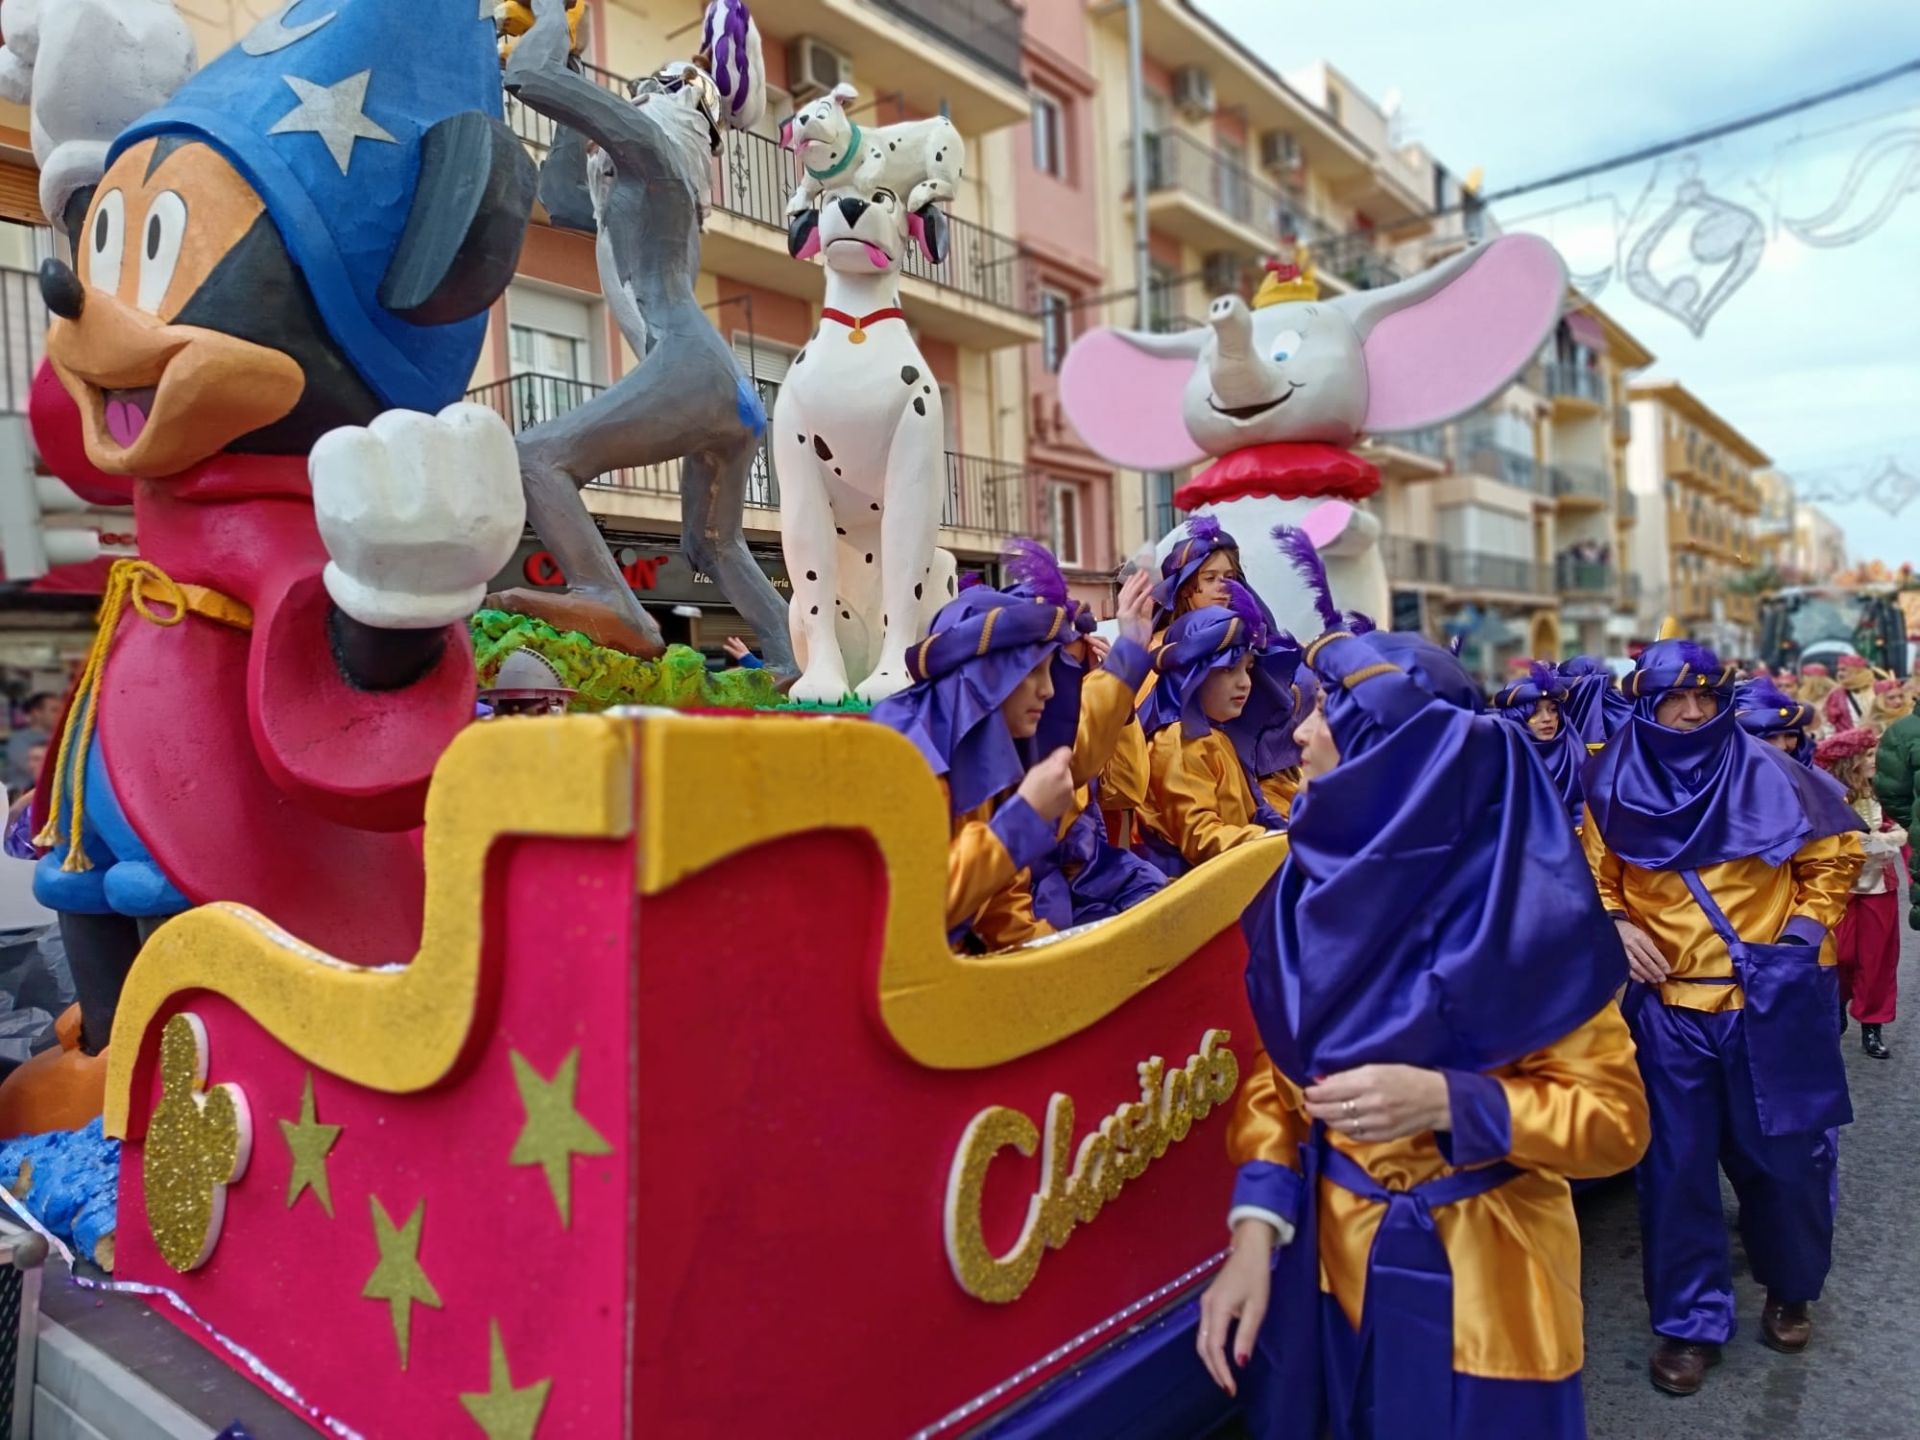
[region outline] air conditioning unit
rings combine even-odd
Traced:
[[[1240,291],[1245,268],[1241,255],[1228,251],[1208,253],[1203,262],[1203,282],[1207,295],[1212,298]]]
[[[1174,103],[1190,119],[1204,119],[1212,116],[1216,108],[1215,93],[1211,75],[1204,69],[1189,66],[1177,70],[1173,77]]]
[[[789,84],[797,104],[803,104],[815,96],[829,92],[837,85],[850,82],[851,66],[847,56],[816,37],[801,34],[789,42],[787,51]]]
[[[1296,136],[1289,131],[1273,130],[1262,133],[1260,141],[1260,161],[1263,171],[1288,184],[1297,184],[1304,178],[1305,160]]]

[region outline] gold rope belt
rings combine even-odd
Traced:
[[[59,844],[63,827],[63,779],[71,778],[72,807],[64,825],[69,849],[61,870],[81,873],[93,867],[82,846],[86,763],[96,723],[97,697],[106,661],[119,621],[128,605],[144,619],[162,628],[176,626],[190,613],[239,631],[251,630],[253,617],[248,605],[206,587],[180,584],[147,560],[129,559],[113,563],[97,619],[98,629],[71,700],[54,766],[52,803],[47,823],[34,838],[35,845],[49,849]],[[74,707],[80,707],[78,726],[73,723]]]

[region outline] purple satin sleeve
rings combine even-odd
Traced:
[[[1016,795],[1002,805],[992,818],[989,827],[1005,846],[1012,858],[1016,871],[1029,869],[1048,854],[1057,842],[1056,828],[1036,813],[1023,799]]]
[[[1300,1173],[1287,1166],[1267,1161],[1249,1161],[1239,1166],[1232,1197],[1232,1208],[1249,1207],[1276,1214],[1295,1227],[1299,1223],[1303,1183]]]
[[[1112,644],[1102,668],[1118,676],[1130,690],[1137,691],[1143,683],[1151,667],[1151,655],[1144,647],[1122,636]]]
[[[1451,1130],[1435,1136],[1450,1165],[1461,1168],[1481,1165],[1506,1158],[1512,1147],[1510,1106],[1504,1088],[1491,1076],[1475,1072],[1443,1070],[1448,1086]]]
[[[1818,949],[1827,937],[1827,930],[1810,916],[1795,915],[1785,925],[1780,938],[1782,943],[1801,943]]]
[[[1396,666],[1392,674],[1378,670],[1346,693],[1387,731],[1391,731],[1434,701],[1434,696]],[[1364,642],[1346,635],[1326,641],[1314,653],[1313,669],[1328,688],[1343,686],[1348,677],[1383,664],[1380,653]]]
[[[15,859],[35,860],[39,855],[32,842],[30,820],[31,806],[22,808],[5,830],[4,841],[4,852]]]

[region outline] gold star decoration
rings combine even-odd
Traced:
[[[298,1121],[279,1119],[279,1125],[293,1159],[286,1204],[291,1209],[304,1190],[311,1188],[329,1219],[333,1216],[326,1160],[343,1127],[336,1124],[324,1124],[317,1121],[312,1074],[306,1076]]]
[[[418,1204],[403,1226],[397,1229],[376,1196],[369,1196],[379,1261],[363,1288],[362,1297],[388,1301],[402,1369],[408,1368],[411,1305],[416,1302],[436,1309],[442,1307],[441,1299],[421,1267],[417,1257],[424,1217],[424,1199]]]
[[[489,1387],[485,1392],[459,1394],[461,1404],[490,1440],[532,1440],[552,1384],[551,1378],[544,1378],[520,1389],[512,1387],[508,1361],[497,1319],[490,1324]]]
[[[551,1079],[544,1079],[519,1052],[510,1052],[515,1080],[525,1112],[525,1122],[510,1155],[510,1165],[542,1165],[564,1228],[570,1227],[571,1159],[576,1154],[594,1156],[612,1154],[612,1146],[575,1109],[574,1098],[578,1077],[580,1053],[577,1046],[569,1052]]]

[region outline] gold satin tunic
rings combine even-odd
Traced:
[[[1505,1380],[1557,1381],[1578,1373],[1583,1363],[1580,1239],[1567,1180],[1608,1176],[1637,1164],[1650,1139],[1648,1110],[1630,1035],[1617,1007],[1612,1003],[1564,1038],[1492,1072],[1509,1104],[1511,1148],[1505,1159],[1523,1172],[1491,1191],[1433,1210],[1433,1222],[1453,1269],[1455,1373]],[[1235,1165],[1261,1160],[1299,1170],[1298,1150],[1312,1127],[1300,1091],[1259,1051],[1235,1098],[1227,1145]],[[1317,1199],[1322,1291],[1334,1296],[1352,1326],[1361,1322],[1369,1257],[1385,1207],[1323,1179]],[[1382,1143],[1365,1143],[1329,1130],[1329,1142],[1389,1190],[1407,1188],[1451,1172],[1431,1132]]]
[[[1663,1003],[1714,1014],[1744,1007],[1744,995],[1739,984],[1688,984],[1689,977],[1730,977],[1734,973],[1731,955],[1677,871],[1647,869],[1622,861],[1608,846],[1588,812],[1581,837],[1605,910],[1624,916],[1647,933],[1672,968],[1672,977],[1659,987]],[[1831,933],[1840,920],[1865,856],[1858,833],[1847,832],[1809,842],[1778,868],[1752,856],[1699,868],[1700,878],[1740,938],[1757,943],[1775,943],[1790,919],[1804,915],[1830,932],[1820,948],[1819,964],[1834,965],[1837,957]]]
[[[1236,846],[1265,836],[1267,827],[1254,821],[1256,803],[1244,769],[1230,739],[1218,728],[1191,740],[1185,738],[1183,725],[1177,722],[1164,727],[1150,740],[1150,768],[1146,799],[1140,810],[1141,823],[1178,849],[1189,865],[1198,865]]]
[[[954,818],[949,854],[946,918],[949,931],[966,924],[993,950],[1013,947],[1053,932],[1051,926],[1033,914],[1028,870],[1016,868],[1012,855],[989,824],[1011,791]],[[1061,837],[1089,803],[1088,782],[1107,765],[1127,728],[1139,731],[1133,720],[1133,691],[1118,674],[1103,667],[1084,676],[1071,770],[1077,794],[1056,832]],[[944,778],[940,783],[949,805],[951,792]]]

